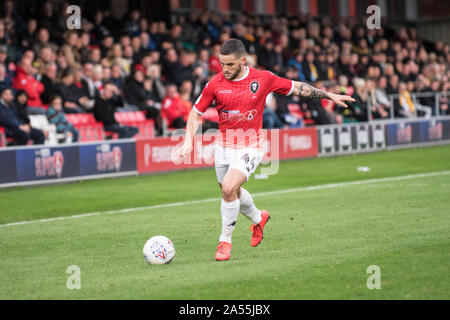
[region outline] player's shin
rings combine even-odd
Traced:
[[[255,205],[252,197],[250,193],[245,189],[241,187],[240,190],[240,196],[239,200],[240,202],[240,206],[239,211],[256,225],[257,223],[258,225],[261,220],[261,210],[257,209]]]
[[[224,241],[230,243],[231,243],[232,234],[235,228],[236,222],[239,212],[239,199],[233,200],[235,201],[228,202],[222,199],[221,205],[222,227],[222,233],[220,237],[220,242]]]

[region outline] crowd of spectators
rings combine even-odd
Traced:
[[[306,82],[326,91],[353,95],[357,100],[346,108],[338,107],[328,100],[309,100],[290,96],[272,95],[268,97],[263,123],[266,128],[295,127],[303,124],[290,113],[289,104],[297,104],[305,122],[316,125],[359,121],[392,117],[411,117],[450,114],[448,95],[413,97],[412,92],[448,92],[450,84],[450,45],[441,41],[434,43],[423,41],[414,28],[391,29],[385,26],[380,29],[369,30],[361,19],[328,17],[316,18],[303,14],[294,17],[220,13],[208,11],[174,14],[171,26],[161,21],[150,21],[140,16],[139,10],[132,10],[119,21],[113,18],[109,10],[95,12],[91,17],[83,12],[80,30],[69,31],[66,27],[66,2],[56,9],[50,1],[42,4],[39,14],[32,16],[21,16],[11,0],[7,0],[0,12],[0,126],[6,127],[6,134],[16,138],[18,144],[25,144],[29,138],[40,144],[48,133],[30,127],[27,114],[45,114],[51,123],[56,124],[58,133],[67,133],[77,140],[79,134],[66,120],[64,114],[91,112],[110,131],[116,131],[120,137],[133,137],[137,132],[136,128],[122,126],[115,121],[114,114],[117,110],[143,110],[149,120],[153,118],[157,135],[162,135],[164,120],[170,128],[183,128],[193,104],[210,78],[221,70],[219,59],[220,44],[230,38],[239,38],[247,48],[249,66],[270,70],[283,77]],[[205,120],[204,129],[218,127],[214,121]],[[397,94],[396,99],[389,99],[389,94]]]

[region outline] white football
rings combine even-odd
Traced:
[[[150,264],[166,264],[170,263],[173,259],[175,255],[175,248],[173,242],[165,236],[158,235],[160,236],[154,236],[149,239],[145,244],[143,250],[144,257],[146,261]]]

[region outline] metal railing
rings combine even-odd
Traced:
[[[417,105],[418,103],[418,98],[427,98],[434,97],[434,106],[427,106],[433,108],[434,108],[434,115],[437,116],[441,115],[440,112],[440,98],[444,96],[450,96],[450,91],[442,91],[438,92],[414,92],[410,93],[412,99],[414,104]],[[399,94],[387,94],[390,104],[389,109],[390,115],[390,119],[395,119],[395,100],[398,100],[401,95]],[[367,104],[367,114],[368,122],[381,119],[372,119],[372,104],[371,99],[368,99]],[[416,118],[418,117],[417,113],[417,109],[415,107],[414,113]]]

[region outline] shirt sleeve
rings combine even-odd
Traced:
[[[215,99],[214,91],[213,86],[210,82],[208,82],[200,95],[197,99],[193,107],[193,110],[197,113],[201,115],[205,112],[208,107],[212,104]]]
[[[280,77],[268,71],[267,70],[268,76],[268,81],[270,89],[270,92],[273,92],[285,95],[289,95],[293,92],[294,86],[294,81],[292,80]]]

